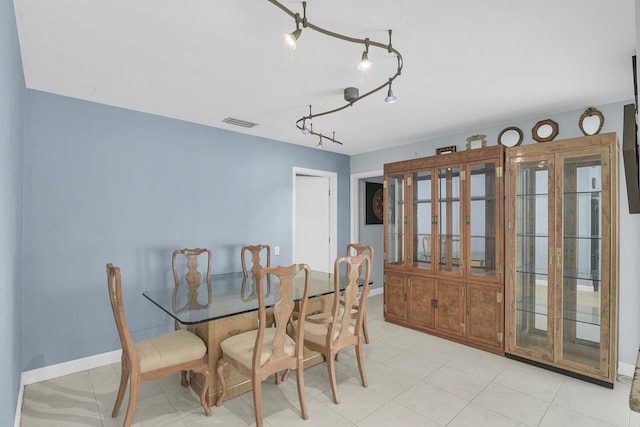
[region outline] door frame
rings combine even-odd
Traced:
[[[328,178],[329,180],[329,236],[330,241],[329,248],[329,255],[330,265],[326,267],[332,272],[332,262],[337,256],[337,182],[338,174],[334,172],[297,167],[292,167],[292,258],[292,263],[295,258],[296,248],[295,249],[296,232],[296,176],[299,175]]]

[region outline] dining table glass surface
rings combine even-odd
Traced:
[[[192,325],[239,314],[258,310],[259,303],[257,290],[258,286],[257,281],[250,273],[246,278],[242,272],[212,275],[210,290],[205,280],[197,287],[182,286],[143,291],[144,296],[180,323],[187,325]],[[330,294],[334,292],[334,275],[329,273],[311,270],[309,298]],[[279,282],[276,276],[267,275],[264,280],[265,306],[273,306],[278,299],[278,290]],[[299,273],[295,278],[293,300],[303,299],[304,273]]]

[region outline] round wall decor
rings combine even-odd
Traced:
[[[538,142],[546,142],[551,141],[557,136],[559,132],[558,128],[558,124],[554,121],[550,119],[546,119],[538,122],[532,129],[532,138]]]

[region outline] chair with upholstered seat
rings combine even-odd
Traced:
[[[131,425],[135,413],[140,384],[146,381],[159,379],[173,374],[183,370],[192,370],[205,376],[205,380],[200,395],[200,402],[207,416],[211,415],[211,411],[205,399],[208,388],[210,373],[206,359],[207,348],[204,342],[194,334],[185,330],[175,331],[134,343],[127,324],[123,308],[120,269],[109,263],[107,267],[107,281],[110,300],[122,348],[120,384],[111,417],[117,417],[129,382],[129,400],[123,426],[127,427]]]
[[[334,296],[331,312],[309,315],[304,322],[304,344],[308,349],[322,353],[328,368],[329,379],[334,403],[339,403],[335,373],[336,355],[343,349],[349,346],[355,346],[357,362],[362,386],[367,387],[364,365],[362,346],[363,339],[362,335],[364,316],[367,301],[367,297],[360,297],[356,304],[357,294],[367,295],[368,291],[371,268],[371,263],[368,253],[354,256],[340,257],[335,260],[334,267]],[[340,296],[340,280],[345,280],[345,289]],[[350,315],[345,315],[348,311],[343,307],[353,307]],[[351,320],[355,316],[355,325]],[[359,293],[359,286],[363,287]]]
[[[197,248],[193,249],[185,248],[183,249],[175,250],[172,255],[172,269],[175,287],[186,286],[197,290],[202,283],[202,275],[205,274],[205,279],[208,305],[212,299],[211,279],[212,251],[208,249]],[[197,309],[206,308],[206,305],[199,305],[197,298],[194,298],[185,309]],[[181,385],[186,388],[189,384],[187,371],[183,371],[181,375]],[[186,329],[185,325],[181,325],[176,319],[175,324],[175,330]],[[206,270],[202,269],[198,260],[206,261]],[[177,312],[180,307],[176,307]]]
[[[373,265],[374,255],[374,251],[372,246],[363,244],[349,243],[346,247],[346,256],[354,255],[367,254],[369,255],[371,264]],[[363,316],[362,326],[363,330],[363,334],[365,343],[369,344],[369,336],[367,326],[367,314],[365,309]],[[356,298],[355,302],[358,302],[362,295],[359,294]],[[357,311],[354,311],[352,318],[356,319]],[[368,291],[365,297],[366,299],[368,296]],[[357,310],[356,306],[353,310]]]
[[[266,267],[260,270],[258,278],[258,329],[245,332],[227,338],[220,344],[222,356],[218,363],[217,372],[221,389],[216,405],[220,406],[224,400],[226,388],[224,370],[227,365],[231,365],[241,374],[251,379],[256,423],[258,427],[263,426],[261,384],[269,375],[276,374],[276,384],[280,383],[279,372],[297,369],[297,385],[302,419],[308,419],[304,395],[303,366],[303,329],[294,327],[290,337],[287,330],[295,304],[293,299],[294,291],[294,281],[297,276],[304,276],[303,298],[299,301],[299,308],[302,312],[303,320],[309,293],[310,269],[306,264],[295,264],[288,267]],[[267,311],[264,288],[267,275],[273,275],[274,282],[278,283],[277,300],[273,306],[274,327],[267,326]]]
[[[241,261],[243,273],[246,278],[248,276],[248,272],[246,260],[248,254],[251,254],[251,261],[252,263],[250,271],[255,278],[259,277],[260,269],[266,267],[270,267],[270,255],[271,253],[269,245],[261,244],[259,245],[251,245],[243,246],[241,250]],[[265,254],[266,261],[263,265],[261,262],[261,254]]]

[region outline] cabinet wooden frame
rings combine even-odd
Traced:
[[[609,387],[615,383],[617,363],[618,301],[618,145],[615,132],[564,140],[544,145],[527,145],[507,150],[506,221],[506,352],[508,356],[528,361]],[[594,168],[583,159],[595,159],[601,172],[590,184],[596,189],[595,181],[600,179],[600,190],[591,191],[591,231],[589,236],[591,249],[580,253],[574,240],[580,239],[578,214],[586,209],[579,206],[577,182],[584,182],[584,177],[578,178],[575,165],[580,161],[586,162],[584,168]],[[526,165],[543,165],[539,171],[546,172],[547,194],[539,194],[518,181],[519,168],[522,168],[522,183],[526,182],[524,177]],[[597,322],[579,320],[579,297],[584,303],[587,295],[595,306]],[[528,200],[540,200],[548,204],[548,214],[544,217],[535,218],[541,209],[527,208]],[[544,265],[532,255],[533,239],[547,253]],[[579,265],[587,263],[585,254],[589,257],[591,276],[585,274]],[[530,264],[535,264],[535,283],[528,279],[533,273],[527,270]],[[546,305],[529,311],[527,304],[541,305],[543,301]],[[593,280],[593,289],[586,292],[588,280]],[[583,337],[588,329],[594,343]],[[537,230],[546,226],[547,232],[542,236]],[[525,209],[534,213],[523,217]],[[526,229],[533,229],[530,236]],[[539,289],[545,294],[537,295]],[[516,192],[521,184],[521,193]]]
[[[385,214],[384,223],[384,314],[387,321],[419,330],[499,354],[504,354],[504,177],[504,146],[493,146],[438,156],[433,156],[385,164],[384,169]],[[482,187],[483,195],[472,195],[472,179]],[[481,248],[479,258],[472,251],[472,237]],[[479,235],[472,235],[472,223],[484,231]]]

